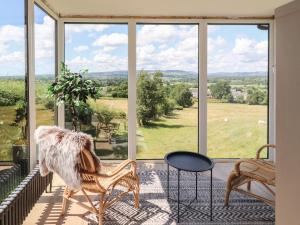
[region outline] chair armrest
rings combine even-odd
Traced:
[[[136,174],[137,165],[135,161],[131,160],[129,160],[129,159],[124,161],[111,171],[105,174],[105,176],[110,177],[115,175],[125,168],[129,165],[131,166],[130,169],[133,173],[134,177]]]
[[[237,162],[236,163],[234,169],[237,175],[240,176],[240,166],[242,163],[246,163],[254,165],[258,167],[263,170],[270,172],[272,172],[275,170],[272,168],[269,167],[271,166],[264,166],[259,163],[256,159],[248,159],[244,160],[241,160]]]
[[[265,145],[264,145],[258,149],[256,155],[256,159],[260,159],[260,155],[263,149],[264,150],[265,148],[269,148],[269,147],[273,149],[274,151],[276,147],[274,144],[267,144]]]

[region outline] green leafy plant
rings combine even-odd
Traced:
[[[78,73],[74,73],[70,71],[68,67],[63,63],[61,63],[61,73],[57,81],[52,84],[48,90],[51,97],[55,97],[58,105],[61,104],[65,104],[65,105],[72,116],[72,126],[74,131],[77,131],[78,125],[77,127],[79,117],[78,116],[78,106],[82,103],[86,103],[89,98],[96,99],[98,94],[98,86],[96,82],[92,80],[86,79],[84,78],[88,71],[87,70],[83,70]]]

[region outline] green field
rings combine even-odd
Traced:
[[[208,136],[207,140],[208,146],[208,155],[217,158],[240,158],[255,157],[255,155],[257,148],[267,143],[267,106],[239,104],[217,103],[208,103]]]
[[[12,161],[12,150],[13,146],[27,146],[26,140],[22,138],[21,126],[15,122],[16,116],[17,105],[13,105],[9,106],[0,106],[0,161]],[[54,124],[54,111],[45,108],[45,106],[40,102],[47,97],[47,90],[50,81],[37,81],[36,86],[36,91],[37,95],[36,102],[36,125],[50,125]],[[12,95],[15,95],[23,97],[25,96],[25,84],[23,79],[19,78],[15,78],[11,79],[0,79],[0,89]],[[24,120],[22,123],[23,124],[27,123]]]
[[[233,158],[254,157],[257,148],[267,142],[267,110],[267,106],[208,102],[208,156],[216,158]],[[176,150],[181,150],[198,151],[198,111],[196,103],[193,107],[178,110],[168,117],[163,117],[147,126],[137,128],[137,159],[151,159],[162,158],[168,152]],[[120,110],[127,111],[127,100],[117,99],[100,99],[95,103],[102,104]]]
[[[258,121],[266,121],[267,110],[267,106],[251,106],[243,104],[213,103],[208,103],[208,156],[216,158],[233,158],[254,157],[257,148],[267,142],[267,125],[258,123]],[[139,128],[138,131],[138,148],[137,157],[141,159],[144,158],[148,159],[161,158],[168,152],[176,150],[198,151],[198,132],[197,107],[192,107],[175,112],[173,116],[162,118],[160,121],[154,122],[152,126]]]
[[[256,149],[267,142],[267,125],[261,121],[267,121],[267,106],[257,106],[242,104],[216,103],[208,103],[208,155],[215,158],[233,158],[254,157]],[[181,110],[177,110],[171,115],[167,117],[163,117],[157,121],[153,122],[147,126],[137,128],[137,159],[153,159],[162,158],[168,152],[176,150],[184,150],[197,151],[198,147],[198,111],[196,105],[192,107]],[[15,106],[0,107],[1,123],[0,135],[1,137],[1,144],[0,158],[11,159],[11,153],[6,149],[11,148],[12,141],[5,141],[7,136],[12,140],[17,140],[20,131],[18,127],[10,124],[14,119],[15,111]],[[46,109],[41,105],[37,105],[37,125],[48,124],[53,123],[54,112]],[[105,105],[120,110],[127,111],[127,99],[100,99],[95,103]]]
[[[267,105],[254,105],[231,103],[221,103],[220,101],[209,99],[207,116],[208,122],[207,142],[208,146],[208,156],[216,158],[233,158],[254,157],[256,149],[267,142]],[[198,151],[198,114],[197,103],[194,106],[180,110],[174,110],[171,115],[163,116],[143,127],[137,127],[137,159],[152,159],[163,158],[166,153],[172,151],[177,150]],[[16,105],[0,107],[0,160],[12,160],[12,155],[11,150],[13,145],[25,145],[24,141],[20,140],[21,132],[20,126],[15,123],[16,113]],[[96,146],[97,153],[104,158],[127,158],[127,128],[128,126],[124,120],[115,121],[121,125],[115,136],[116,142],[110,144],[102,138]],[[46,108],[45,103],[47,99],[47,88],[52,80],[38,80],[36,84],[36,109],[36,118],[37,126],[54,124],[54,111]],[[91,108],[96,105],[102,105],[112,109],[125,112],[127,115],[128,100],[123,98],[114,98],[107,96],[95,101],[89,101]],[[0,79],[0,89],[13,94],[24,96],[24,80],[20,79]],[[83,130],[91,134],[95,137],[95,128],[97,121],[94,117],[91,125],[83,126]],[[255,80],[246,85],[251,85],[258,82]],[[234,85],[241,85],[236,80]]]

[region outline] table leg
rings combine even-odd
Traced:
[[[167,197],[169,200],[169,163],[167,166]]]
[[[180,207],[179,209],[180,205],[180,171],[178,168],[178,202],[177,200],[178,205],[177,220],[178,224],[179,222],[180,218],[179,220],[179,215]]]
[[[212,190],[212,182],[213,172],[211,168],[210,186],[210,221],[212,221],[212,200],[213,196],[211,195],[213,195]]]
[[[198,184],[197,180],[198,174],[197,176],[198,173],[196,171],[196,201],[198,198],[197,199],[198,193],[197,195],[198,192]]]

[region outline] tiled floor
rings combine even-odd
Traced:
[[[60,216],[61,209],[62,203],[62,196],[64,188],[64,183],[58,176],[54,176],[52,193],[44,193],[36,204],[27,218],[23,224],[24,225],[58,225],[62,224],[73,225],[85,225],[89,223],[84,219],[83,214],[87,213],[86,210],[74,204],[71,204],[68,209],[67,213],[64,217]],[[226,181],[229,174],[234,164],[231,163],[216,163],[214,170],[214,177]],[[145,163],[139,162],[139,169],[141,170],[147,168],[165,168],[166,166],[162,163]],[[268,193],[264,189],[257,185],[253,185],[252,190],[260,194],[270,197]],[[82,195],[77,197],[85,201]]]

